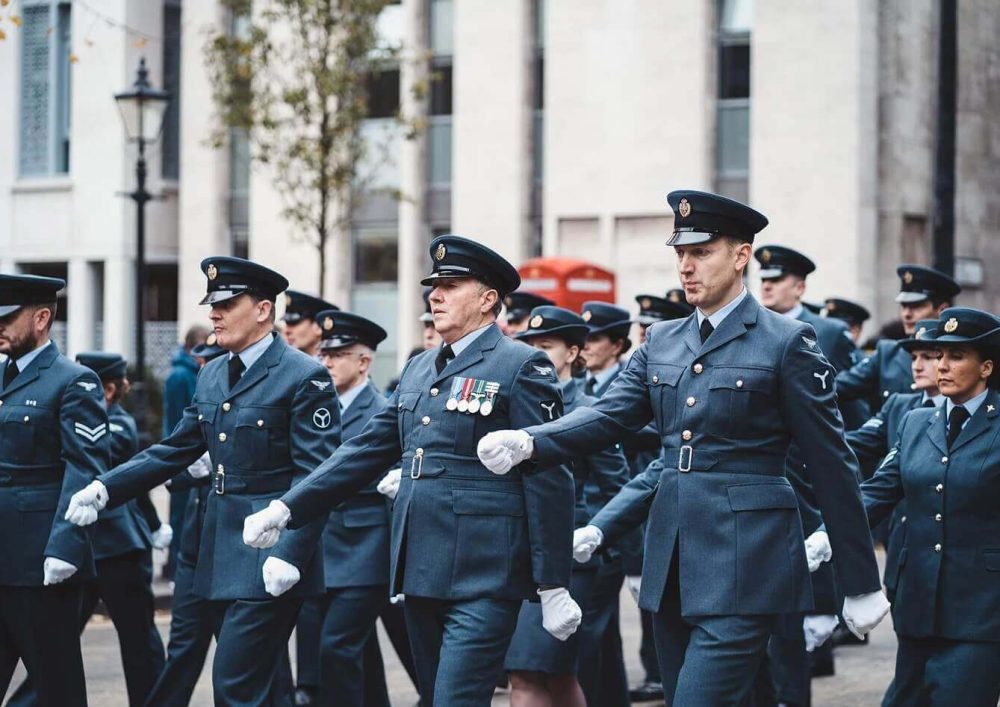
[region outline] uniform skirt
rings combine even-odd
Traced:
[[[575,675],[577,671],[577,662],[581,632],[580,628],[565,641],[560,641],[549,634],[542,625],[542,612],[540,602],[524,601],[521,607],[515,632],[505,658],[504,669],[508,672],[538,672],[556,675]],[[596,567],[588,567],[572,571],[569,591],[586,615],[586,606],[596,575]]]

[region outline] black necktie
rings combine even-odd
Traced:
[[[948,421],[947,444],[949,450],[951,450],[953,444],[959,435],[965,422],[969,417],[968,411],[962,406],[955,406],[949,415]]]
[[[711,323],[707,317],[703,319],[699,330],[701,341],[704,344],[714,330],[714,327]]]
[[[922,407],[927,408],[935,408],[936,406],[935,401],[934,403],[933,399],[928,398],[922,403]]]
[[[596,387],[596,377],[591,377],[586,380],[585,387],[585,393],[590,396],[594,396]]]
[[[228,361],[229,381],[229,387],[231,391],[238,383],[245,369],[245,366],[242,360],[239,356],[234,356]]]
[[[5,390],[11,384],[18,374],[19,370],[13,358],[8,358],[4,374],[3,382]]]
[[[436,371],[439,375],[446,366],[450,360],[454,358],[454,353],[450,345],[445,344],[440,349],[435,359],[435,365]]]

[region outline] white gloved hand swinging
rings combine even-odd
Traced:
[[[806,651],[811,652],[825,643],[833,633],[836,627],[839,623],[839,618],[835,615],[806,615],[803,620],[803,629]]]
[[[208,477],[211,472],[211,460],[208,452],[205,452],[200,458],[187,467],[188,474],[194,479],[199,479]]]
[[[492,472],[499,475],[506,474],[515,466],[530,458],[534,450],[532,437],[522,430],[501,430],[487,434],[481,438],[477,446],[477,453],[481,462]]]
[[[596,550],[603,542],[603,532],[596,526],[588,525],[574,530],[573,537],[573,551],[574,559],[579,563],[585,563],[589,561]]]
[[[68,579],[77,572],[77,566],[57,558],[51,557],[45,557],[43,564],[43,585],[48,586],[60,583]]]
[[[80,526],[86,526],[94,523],[97,519],[99,512],[105,508],[108,502],[109,496],[106,488],[102,482],[95,480],[74,494],[71,498],[64,518],[75,525]]]
[[[401,481],[402,468],[397,468],[389,471],[379,482],[376,488],[378,492],[392,500],[394,500],[398,492]]]
[[[294,586],[300,579],[300,573],[297,567],[279,558],[272,556],[266,559],[262,567],[262,572],[265,589],[270,595],[277,597],[282,595]]]
[[[561,641],[566,641],[578,628],[582,619],[582,612],[578,604],[574,601],[566,588],[560,587],[546,590],[538,590],[541,602],[543,628],[554,637]]]
[[[883,592],[879,590],[867,594],[855,596],[849,596],[845,598],[842,611],[842,616],[845,624],[850,631],[860,639],[876,627],[889,611],[890,605]]]
[[[805,549],[808,567],[810,573],[817,571],[823,562],[829,562],[832,558],[832,549],[830,545],[828,535],[825,531],[817,530],[808,537],[805,541]]]
[[[165,549],[169,547],[173,538],[173,533],[172,526],[166,523],[161,523],[158,529],[152,533],[151,541],[154,548],[157,549]]]
[[[246,545],[259,549],[265,549],[270,548],[277,544],[280,536],[280,531],[286,527],[291,515],[287,506],[279,500],[272,500],[267,508],[246,517],[244,521],[243,540]]]

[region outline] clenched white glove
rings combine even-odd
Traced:
[[[187,467],[188,474],[194,479],[200,479],[209,476],[211,472],[211,460],[208,452],[206,451],[199,459]]]
[[[538,590],[541,602],[543,628],[554,637],[561,641],[566,641],[578,628],[582,619],[582,612],[578,604],[574,601],[566,588],[561,587],[545,590]]]
[[[809,573],[817,571],[822,563],[832,560],[832,549],[829,542],[829,538],[826,532],[818,529],[805,540],[805,549]]]
[[[279,558],[272,556],[266,559],[262,567],[262,572],[265,589],[270,595],[277,597],[282,595],[294,586],[300,579],[300,573],[297,567]]]
[[[882,591],[878,590],[867,594],[855,596],[849,596],[845,598],[842,610],[842,616],[845,624],[850,631],[860,639],[876,627],[890,610],[890,605]]]
[[[400,593],[390,597],[389,600],[390,604],[395,605],[400,605],[405,603],[405,594]]]
[[[103,510],[107,504],[109,497],[106,487],[99,481],[95,480],[72,496],[65,514],[65,519],[78,526],[86,526],[94,523],[97,519],[99,511]]]
[[[823,645],[832,634],[839,623],[839,618],[835,615],[809,615],[804,617],[803,622],[803,629],[805,641],[805,645],[807,652],[812,652],[817,648]]]
[[[401,468],[390,470],[382,480],[378,483],[376,488],[378,492],[392,500],[394,500],[398,492],[401,481]]]
[[[172,526],[166,523],[161,523],[158,529],[153,533],[151,538],[152,544],[155,549],[165,549],[169,547],[173,538],[173,533]]]
[[[522,430],[502,430],[490,433],[481,438],[477,446],[477,453],[481,462],[492,472],[499,475],[506,474],[510,469],[531,457],[534,449],[532,437]]]
[[[290,511],[286,505],[279,500],[272,500],[267,508],[244,518],[243,540],[246,545],[259,549],[271,548],[278,542],[281,530],[285,528],[291,516]]]
[[[65,581],[77,572],[76,566],[60,559],[52,557],[45,557],[43,564],[43,586],[54,585]]]
[[[586,563],[591,559],[592,555],[603,542],[603,532],[596,526],[588,525],[574,530],[573,537],[573,551],[574,559],[579,563]]]
[[[626,576],[626,585],[635,602],[638,604],[641,588],[641,575],[635,576]]]

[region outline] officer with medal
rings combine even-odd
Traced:
[[[199,376],[194,402],[170,436],[99,478],[72,498],[66,517],[79,526],[93,523],[107,503],[116,506],[167,480],[209,451],[213,471],[194,579],[194,593],[209,600],[219,639],[212,671],[216,704],[265,705],[280,657],[284,652],[303,598],[322,592],[323,568],[319,542],[324,517],[285,536],[275,549],[264,554],[250,550],[239,541],[243,517],[283,494],[336,449],[340,438],[339,407],[325,368],[272,333],[275,299],[287,286],[287,279],[262,265],[238,258],[220,256],[204,259],[201,267],[207,278],[207,293],[202,303],[211,306],[210,317],[218,343],[230,353],[207,364]]]
[[[1000,551],[1000,401],[996,367],[1000,360],[1000,318],[972,308],[948,308],[941,313],[932,341],[940,354],[937,371],[939,391],[947,398],[941,407],[915,408],[903,417],[896,442],[873,477],[861,485],[868,520],[874,525],[889,515],[901,500],[906,502],[906,522],[900,524],[903,535],[893,607],[893,624],[899,638],[894,679],[883,705],[997,705],[1000,694],[1000,584],[996,581]]]
[[[847,370],[840,371],[837,375],[836,385],[838,397],[843,401],[857,399],[868,400],[874,413],[892,393],[911,393],[913,381],[910,371],[910,358],[908,353],[899,347],[898,341],[882,340],[877,343],[875,353]],[[900,306],[900,318],[906,334],[911,337],[918,321],[937,317],[946,308],[952,305],[954,299],[961,291],[961,287],[949,276],[931,268],[915,265],[903,264],[896,269],[901,282],[900,291],[896,299]]]
[[[504,298],[504,304],[506,316],[506,332],[508,336],[514,336],[528,329],[528,325],[532,310],[537,307],[546,306],[555,306],[554,302],[548,298],[526,291],[519,290],[508,295]]]
[[[87,699],[79,636],[80,607],[84,583],[95,577],[91,531],[68,524],[63,517],[72,495],[105,470],[109,461],[110,445],[102,385],[95,372],[62,356],[49,335],[57,311],[57,293],[66,286],[62,279],[25,275],[0,275],[0,353],[4,354],[0,395],[0,547],[0,693],[6,692],[18,660],[22,661],[36,690],[39,705],[57,707],[86,705]]]
[[[393,507],[389,594],[406,593],[404,608],[423,704],[439,707],[488,706],[524,599],[541,599],[543,627],[559,639],[569,638],[580,622],[580,610],[569,594],[575,488],[571,473],[555,461],[543,468],[530,463],[515,469],[509,477],[499,480],[476,459],[476,444],[486,433],[516,424],[532,424],[558,418],[561,406],[553,365],[543,353],[505,337],[496,323],[504,295],[516,290],[520,279],[516,269],[495,252],[470,239],[451,235],[436,237],[429,246],[434,271],[423,281],[434,288],[430,297],[436,327],[446,345],[410,358],[388,405],[300,485],[245,521],[244,540],[253,547],[268,547],[282,539],[286,530],[313,521],[366,487],[401,457],[403,473]]]
[[[745,289],[741,278],[752,255],[752,240],[768,221],[761,213],[728,198],[697,191],[674,191],[667,196],[675,215],[672,245],[682,285],[696,312],[686,319],[652,325],[643,344],[603,398],[590,408],[581,408],[550,424],[492,433],[479,442],[478,453],[485,466],[502,476],[515,464],[531,461],[538,465],[599,449],[655,420],[663,442],[662,471],[648,471],[637,477],[585,527],[575,532],[574,550],[579,556],[610,542],[648,512],[640,606],[654,613],[654,630],[667,704],[743,705],[779,614],[811,611],[813,600],[795,493],[784,475],[789,444],[797,442],[810,469],[819,506],[827,525],[840,587],[846,595],[842,611],[846,624],[861,635],[871,630],[888,612],[857,486],[857,461],[845,442],[830,377],[834,371],[818,349],[812,326],[765,310]]]
[[[284,337],[288,344],[314,358],[320,361],[319,352],[322,332],[318,323],[318,312],[325,310],[339,311],[339,307],[318,297],[294,290],[288,290],[285,294],[285,309],[282,319],[284,326]]]

